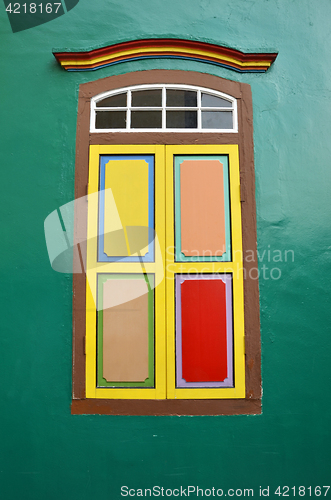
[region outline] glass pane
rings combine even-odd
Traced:
[[[202,129],[232,129],[233,125],[232,112],[222,111],[201,111],[202,119]]]
[[[108,97],[96,103],[96,107],[126,107],[127,103],[127,95],[126,92]]]
[[[119,129],[126,128],[126,111],[100,111],[96,113],[96,129]]]
[[[136,91],[132,92],[132,107],[147,107],[145,106],[154,107],[162,107],[162,92],[161,88],[156,90],[148,90]]]
[[[202,93],[201,98],[201,106],[204,107],[232,107],[232,102],[229,101],[219,97],[204,93]]]
[[[166,128],[197,128],[197,111],[167,111],[166,120]]]
[[[166,95],[167,96],[166,103],[167,107],[197,107],[197,94],[195,91],[177,90],[167,90]]]
[[[162,128],[162,111],[131,111],[131,128]]]

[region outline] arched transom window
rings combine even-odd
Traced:
[[[237,132],[237,103],[236,99],[228,95],[205,88],[186,85],[138,85],[96,95],[91,101],[91,132],[97,132],[102,131],[106,132],[127,131],[181,131],[222,132]]]

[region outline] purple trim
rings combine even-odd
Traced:
[[[233,387],[233,332],[232,309],[232,275],[230,274],[193,275],[177,274],[175,278],[176,282],[175,288],[176,296],[175,300],[176,304],[176,387],[195,388],[209,388]],[[214,280],[216,279],[221,279],[226,286],[226,304],[227,326],[227,365],[228,369],[227,378],[221,382],[187,382],[182,377],[182,343],[181,328],[182,324],[181,317],[181,285],[187,280]]]

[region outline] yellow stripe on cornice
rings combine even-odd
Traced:
[[[221,66],[240,72],[265,72],[271,65],[274,61],[277,55],[276,53],[245,53],[229,48],[201,42],[189,40],[171,39],[153,39],[148,40],[136,40],[108,46],[90,51],[74,52],[55,50],[53,52],[60,65],[69,71],[82,71],[95,70],[110,65],[136,60],[150,58],[176,58],[194,60]]]
[[[183,50],[178,48],[172,47],[168,47],[164,48],[157,48],[153,49],[147,48],[146,49],[134,50],[122,51],[115,54],[94,58],[88,59],[90,64],[103,63],[101,62],[109,61],[113,59],[132,55],[144,53],[157,52],[161,54],[165,52],[175,52],[179,54],[184,52]],[[198,56],[212,57],[221,60],[237,64],[242,67],[252,66],[252,62],[243,62],[238,59],[231,58],[226,56],[221,56],[211,52],[195,50],[185,49],[185,53],[189,53],[193,55]],[[78,61],[73,59],[69,60],[60,61],[62,65],[68,65],[77,66],[86,65],[88,61]],[[265,61],[260,62],[256,61],[253,66],[270,66],[272,63]]]

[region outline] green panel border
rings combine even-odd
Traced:
[[[97,331],[97,387],[132,388],[146,387],[147,388],[154,388],[155,384],[154,357],[154,299],[155,279],[154,274],[111,273],[97,275],[98,285],[98,292]],[[148,288],[148,331],[149,345],[148,349],[149,353],[149,377],[143,382],[108,382],[103,376],[103,296],[103,284],[110,279],[142,279],[146,281]]]
[[[227,155],[175,155],[174,168],[175,214],[175,262],[204,262],[231,261],[231,241],[230,218],[230,205],[229,182],[229,161]],[[180,185],[180,165],[185,159],[196,160],[206,160],[217,159],[223,164],[224,186],[225,219],[226,252],[221,256],[206,256],[202,257],[194,256],[187,257],[180,251],[181,247],[181,208]]]

